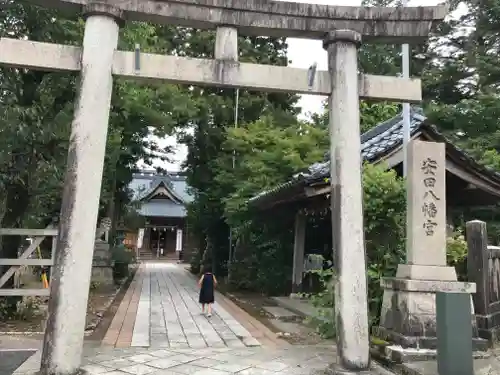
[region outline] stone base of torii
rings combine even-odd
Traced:
[[[86,23],[82,48],[24,41],[0,40],[0,64],[17,67],[47,70],[76,70],[82,73],[71,134],[56,256],[49,308],[49,317],[44,342],[40,375],[73,375],[79,372],[82,350],[91,267],[110,106],[113,75],[146,80],[163,80],[168,82],[246,88],[260,90],[329,95],[330,117],[332,205],[335,261],[337,268],[335,298],[338,366],[334,373],[370,373],[369,341],[362,198],[359,108],[360,95],[365,98],[417,102],[421,100],[420,80],[358,74],[357,50],[362,41],[375,42],[405,43],[425,40],[432,26],[443,19],[447,12],[447,7],[383,8],[345,7],[260,0],[235,0],[227,2],[217,0],[137,1],[107,0],[25,0],[31,3],[83,13]],[[119,28],[126,20],[152,22],[206,29],[218,29],[215,59],[194,59],[117,51]],[[328,72],[319,72],[311,86],[307,70],[252,64],[238,63],[237,32],[244,34],[322,39],[328,54]]]

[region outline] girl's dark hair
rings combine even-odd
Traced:
[[[203,273],[208,273],[212,272],[212,266],[209,264],[207,264],[203,266]]]

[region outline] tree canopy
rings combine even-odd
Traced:
[[[249,209],[246,202],[251,196],[286,181],[312,163],[323,159],[329,143],[327,109],[307,120],[298,120],[297,95],[228,89],[172,85],[160,83],[143,84],[115,78],[114,84],[99,216],[110,216],[115,224],[131,198],[128,186],[140,160],[150,165],[155,159],[169,159],[172,150],[160,147],[151,137],[177,136],[189,149],[184,168],[195,199],[188,207],[191,230],[197,240],[197,262],[212,262],[216,272],[225,274],[231,246],[243,264],[254,264],[255,259],[267,259],[268,271],[283,276],[280,266],[287,268],[291,233],[290,214],[278,214],[283,220],[271,223]],[[0,132],[0,198],[1,227],[44,226],[58,215],[73,107],[78,79],[77,74],[33,71],[0,67]],[[497,124],[500,113],[498,97],[500,0],[474,1],[452,2],[453,9],[464,3],[470,10],[457,19],[450,18],[433,34],[430,42],[411,46],[411,75],[422,77],[425,114],[440,130],[484,164],[495,169],[500,168],[500,134]],[[81,43],[84,20],[10,0],[9,6],[0,8],[0,36],[77,45]],[[120,32],[120,49],[131,50],[139,42],[142,51],[192,57],[213,58],[215,33],[211,31],[129,22]],[[240,61],[287,66],[287,42],[282,38],[239,36]],[[363,44],[359,52],[359,64],[361,72],[396,76],[401,70],[401,46]],[[360,103],[362,133],[400,112],[399,103],[365,101]],[[385,181],[381,186],[397,188],[398,197],[402,195],[400,181],[393,175],[381,175],[380,171],[369,170],[364,181]],[[0,257],[15,257],[19,243],[2,238]],[[398,5],[396,0],[366,0],[363,5]],[[260,276],[259,287],[276,285],[276,280]],[[250,244],[259,251],[242,251]],[[380,217],[374,212],[370,220]]]

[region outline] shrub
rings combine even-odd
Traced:
[[[271,295],[277,295],[285,293],[291,285],[292,260],[293,248],[293,216],[286,212],[275,212],[271,218],[256,217],[238,229],[234,257],[229,269],[229,286],[234,289],[251,291]]]
[[[395,276],[398,264],[405,263],[406,198],[404,180],[396,175],[392,170],[386,171],[383,166],[365,165],[363,173],[365,234],[367,260],[368,294],[369,317],[371,326],[378,325],[383,294],[380,284],[380,278]],[[331,336],[335,333],[333,312],[334,302],[334,284],[328,281],[332,271],[323,271],[322,279],[323,283],[323,291],[311,297],[312,303],[320,308],[320,317],[316,318],[316,325],[320,333],[325,336]],[[466,263],[467,251],[467,244],[461,231],[457,230],[452,237],[447,239],[447,261],[449,266],[455,266],[459,280],[465,280],[467,269]],[[325,319],[330,315],[330,319]]]
[[[456,270],[458,279],[460,281],[467,281],[467,255],[468,251],[467,244],[460,228],[453,233],[453,235],[447,238],[447,264],[450,266],[454,266]]]
[[[8,303],[4,299],[0,299],[0,320],[4,321],[11,320],[28,321],[32,319],[41,314],[40,307],[40,302],[37,298],[33,297],[25,297],[18,300],[15,306],[15,311],[11,311],[8,307]]]
[[[370,325],[378,324],[383,295],[383,291],[380,285],[380,278],[385,277],[392,277],[396,275],[397,265],[405,262],[406,198],[405,182],[392,170],[386,170],[385,166],[366,164],[363,170],[364,210],[364,224],[367,260],[368,294],[368,303],[370,315]]]
[[[311,302],[316,309],[317,307],[318,315],[313,317],[309,317],[308,320],[315,328],[320,335],[325,338],[331,338],[335,336],[335,325],[334,302],[334,271],[332,266],[324,270],[316,270],[308,272],[318,276],[322,289],[319,293],[313,294],[309,296]]]
[[[200,250],[201,249],[193,249],[195,250],[192,255],[190,261],[190,271],[192,274],[199,275],[201,271],[201,266],[202,254]]]
[[[112,262],[113,266],[113,277],[115,281],[119,281],[129,276],[129,265],[135,262],[135,254],[122,245],[119,245],[112,248],[111,253]]]

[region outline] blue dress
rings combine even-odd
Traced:
[[[212,273],[205,273],[203,277],[203,278],[200,290],[199,299],[199,303],[202,304],[210,304],[214,303],[214,277]]]

